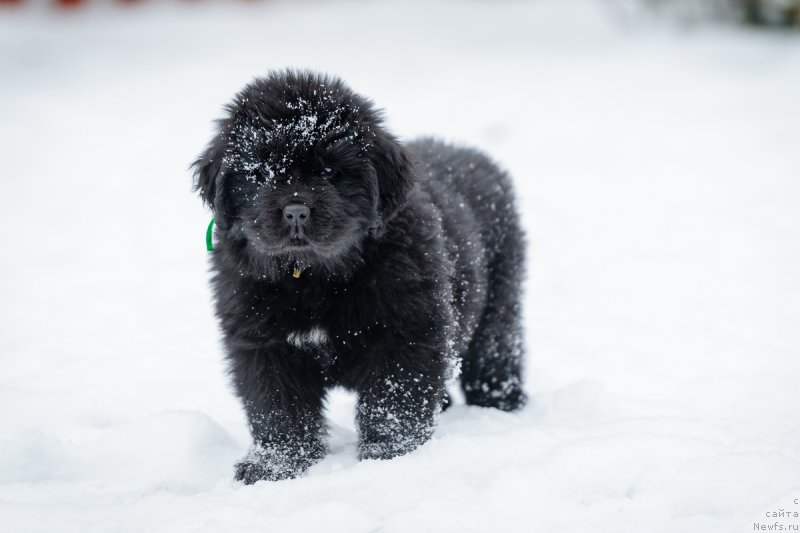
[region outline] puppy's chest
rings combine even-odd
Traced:
[[[289,344],[298,348],[320,348],[353,347],[361,343],[359,337],[373,328],[371,322],[375,321],[374,313],[363,312],[374,307],[375,294],[370,294],[345,286],[338,285],[326,286],[310,286],[299,283],[273,287],[260,291],[259,300],[248,304],[262,310],[259,314],[263,319],[262,327],[267,328],[271,337],[283,337]]]

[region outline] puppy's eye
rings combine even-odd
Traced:
[[[274,174],[268,167],[261,167],[253,170],[253,177],[255,181],[260,184],[263,184],[271,180]]]
[[[329,178],[335,175],[336,174],[336,170],[334,168],[330,167],[323,167],[321,171],[321,175]]]

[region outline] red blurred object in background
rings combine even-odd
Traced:
[[[106,0],[50,0],[50,5],[57,7],[65,7],[69,8],[89,4],[100,2]],[[28,3],[26,0],[0,0],[0,6],[16,6]],[[141,0],[114,0],[119,4],[137,4],[143,1]]]
[[[58,8],[74,8],[86,5],[97,4],[111,1],[109,0],[49,0],[49,5]],[[20,6],[32,3],[31,1],[25,0],[0,0],[0,9],[4,6]],[[127,4],[144,3],[144,0],[113,0],[114,3],[121,4]],[[250,0],[254,2],[258,0]]]
[[[55,4],[56,4],[60,7],[73,7],[85,4],[91,3],[91,0],[54,0]],[[142,0],[117,0],[118,3],[127,3],[125,4],[136,3]]]
[[[92,0],[51,0],[51,5],[61,8],[71,8],[92,3]],[[26,0],[0,0],[0,6],[21,5],[26,3]],[[139,2],[143,0],[115,0],[119,3],[123,3],[127,4]]]

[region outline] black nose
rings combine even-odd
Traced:
[[[305,225],[309,218],[310,213],[310,209],[305,205],[297,203],[293,203],[286,206],[283,210],[283,215],[288,224],[297,227]]]

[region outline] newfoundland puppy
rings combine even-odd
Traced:
[[[357,393],[358,456],[362,459],[388,459],[410,452],[431,438],[438,414],[447,403],[446,382],[458,375],[467,403],[512,411],[526,404],[521,384],[522,337],[520,296],[525,247],[510,178],[482,153],[427,139],[402,144],[384,128],[381,112],[337,78],[303,71],[279,71],[253,81],[234,98],[207,149],[194,164],[196,190],[215,213],[216,241],[212,254],[213,288],[233,383],[244,405],[254,442],[249,454],[236,466],[236,478],[246,483],[296,477],[324,456],[326,427],[323,410],[327,390],[339,385]]]

